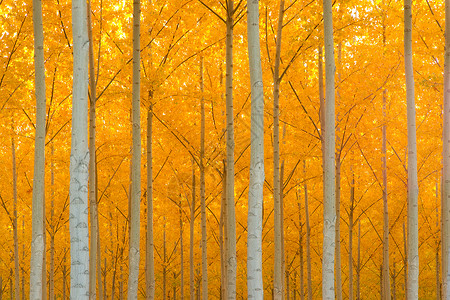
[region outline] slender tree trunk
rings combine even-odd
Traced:
[[[200,158],[200,189],[201,211],[201,238],[202,260],[202,299],[204,300],[208,299],[208,288],[207,255],[207,241],[206,218],[205,188],[205,174],[204,163],[205,141],[205,113],[203,92],[203,58],[201,58],[200,67],[200,81],[201,103],[201,125]]]
[[[50,186],[51,184],[51,200],[50,223],[51,230],[50,243],[50,261],[49,282],[49,299],[52,300],[55,298],[54,291],[54,280],[55,264],[54,260],[55,252],[55,232],[53,220],[54,220],[54,197],[55,199],[54,190],[54,147],[52,141],[51,145],[51,160],[50,164],[51,172],[50,170],[51,181]]]
[[[393,296],[393,300],[396,300],[396,279],[397,275],[396,270],[396,264],[394,260],[393,265],[393,282],[392,287],[393,285],[392,291],[393,295],[391,296]]]
[[[166,243],[166,219],[164,215],[163,222],[164,220],[163,231],[163,275],[163,299],[166,300],[167,295],[165,294],[167,293],[166,289],[167,283],[166,285],[167,279],[166,280],[167,274],[167,263],[166,256],[167,258]]]
[[[355,185],[354,174],[352,174],[352,179],[350,189],[350,200],[349,223],[349,259],[348,263],[349,267],[349,300],[353,300],[354,296],[353,277],[353,227],[354,219],[355,189]]]
[[[87,0],[87,20],[89,44],[89,90],[90,94],[89,117],[89,151],[90,155],[89,172],[89,194],[90,216],[90,244],[89,267],[89,298],[93,300],[97,299],[96,289],[97,261],[97,245],[99,232],[98,223],[98,217],[96,185],[96,140],[95,136],[96,128],[96,88],[94,62],[93,42],[91,16],[91,1]],[[98,277],[100,282],[101,277]]]
[[[325,134],[324,189],[324,211],[323,234],[323,251],[322,274],[322,295],[323,299],[334,300],[335,296],[334,277],[335,229],[336,212],[335,207],[335,155],[335,101],[334,74],[335,70],[334,55],[333,29],[332,20],[332,0],[324,0],[323,8],[324,10],[324,22],[326,73],[326,97],[325,128]]]
[[[442,195],[442,202],[441,217],[443,221],[442,228],[442,281],[443,285],[442,289],[443,295],[443,299],[447,299],[450,294],[449,288],[450,286],[450,274],[448,265],[450,254],[449,238],[450,232],[450,207],[449,203],[450,197],[450,0],[445,0],[445,44],[444,67],[444,101],[443,124],[443,168],[441,193]]]
[[[299,249],[300,269],[300,300],[304,300],[304,266],[303,245],[303,225],[301,215],[301,203],[300,198],[297,191],[298,207],[299,227]],[[294,299],[296,299],[296,287],[295,285],[294,292]]]
[[[356,274],[357,272],[356,285],[356,299],[359,300],[361,299],[360,290],[360,282],[361,262],[361,231],[360,220],[358,220],[358,234],[357,253],[357,267]]]
[[[312,300],[312,277],[311,256],[311,252],[310,241],[311,231],[309,219],[309,214],[308,193],[308,189],[306,181],[305,181],[304,185],[305,201],[305,211],[306,233],[306,249],[307,271],[307,289],[308,295],[307,299]],[[306,175],[306,163],[304,160],[304,172]]]
[[[226,26],[227,30],[226,37],[226,117],[227,129],[226,142],[227,146],[226,150],[227,162],[227,194],[227,223],[227,286],[228,300],[232,300],[236,299],[236,280],[237,272],[236,249],[236,228],[235,213],[234,190],[234,127],[233,104],[233,55],[232,51],[233,45],[234,8],[234,0],[227,0],[227,15]]]
[[[223,163],[222,186],[221,208],[220,221],[219,233],[220,237],[221,264],[221,299],[227,299],[226,295],[227,287],[226,278],[227,280],[227,273],[226,266],[227,268],[226,257],[226,245],[225,247],[226,241],[226,165],[224,161]]]
[[[85,1],[78,0],[72,2],[72,11],[74,46],[74,63],[72,129],[71,153],[70,162],[70,209],[71,257],[71,282],[70,296],[74,299],[89,299],[89,254],[88,207],[88,195],[86,187],[88,186],[88,171],[89,161],[87,117],[88,111],[87,99],[88,93],[88,52],[89,42],[87,30],[86,15],[87,9]]]
[[[183,220],[182,215],[183,217],[182,210],[181,202],[181,198],[180,196],[179,206],[179,210],[180,218],[179,222],[180,228],[180,299],[183,300],[184,298],[184,253],[183,234]]]
[[[35,83],[36,111],[35,155],[34,160],[34,172],[32,202],[32,234],[31,251],[30,274],[30,299],[42,299],[44,287],[43,288],[42,276],[44,268],[43,264],[45,252],[45,233],[43,225],[44,217],[43,213],[45,204],[44,200],[45,180],[45,121],[46,107],[45,84],[44,51],[43,36],[42,4],[40,0],[33,0],[33,18],[34,40],[34,45]]]
[[[14,300],[20,300],[20,279],[19,258],[19,250],[18,231],[18,227],[17,198],[17,179],[16,160],[16,156],[14,136],[11,138],[12,146],[12,159],[13,181],[13,226],[14,248]],[[13,133],[14,135],[14,128]]]
[[[436,299],[439,300],[441,299],[441,295],[440,276],[440,272],[439,247],[439,240],[440,239],[436,238]],[[439,177],[436,182],[435,188],[436,192],[436,210],[435,208],[436,216],[436,237],[439,237],[439,212],[438,208],[439,198],[439,186],[438,181],[439,183]]]
[[[196,181],[195,178],[195,174],[194,163],[192,163],[192,200],[190,214],[190,253],[189,257],[190,271],[190,300],[194,300],[195,293],[195,287],[194,266],[194,236],[195,214],[195,199],[196,195],[195,190]]]
[[[391,300],[390,287],[389,262],[389,217],[388,213],[387,190],[387,165],[386,160],[387,154],[387,150],[386,143],[387,145],[386,128],[387,128],[386,123],[386,95],[387,91],[386,88],[383,92],[383,118],[384,120],[382,130],[382,162],[383,184],[383,249],[383,277],[383,294],[382,299],[387,300]]]
[[[340,122],[339,111],[336,117],[336,142],[337,146],[336,151],[336,194],[335,202],[336,210],[335,237],[336,245],[335,253],[336,257],[335,267],[336,271],[336,300],[342,300],[342,285],[341,250],[340,227],[340,214],[341,192],[341,155],[342,151],[341,144],[341,140],[339,135],[340,131]],[[342,44],[343,43],[339,42],[338,47],[338,69],[339,67],[338,78],[337,98],[338,106],[340,103],[340,92],[341,74],[342,70],[341,65],[341,54]]]
[[[408,236],[408,284],[407,289],[408,299],[418,299],[419,273],[418,235],[418,191],[417,164],[416,130],[415,113],[414,78],[412,56],[412,7],[411,0],[405,0],[404,5],[404,14],[405,26],[404,31],[405,35],[404,39],[406,88],[407,105],[408,157]]]
[[[147,112],[147,223],[146,256],[146,290],[147,300],[153,300],[155,292],[155,284],[154,261],[154,252],[153,229],[153,174],[152,151],[152,134],[153,104],[151,102],[150,106]],[[152,102],[152,91],[149,91],[149,101]]]
[[[132,119],[133,127],[132,134],[133,138],[131,184],[132,184],[131,193],[131,219],[130,223],[131,227],[130,237],[129,262],[128,295],[127,296],[128,300],[137,299],[138,289],[139,266],[140,256],[140,220],[141,174],[140,170],[141,162],[141,148],[140,125],[140,0],[133,0],[133,73],[132,104]]]
[[[282,231],[282,209],[280,197],[281,197],[280,174],[280,160],[279,137],[279,92],[280,78],[279,74],[281,51],[281,47],[284,7],[284,0],[281,0],[279,10],[277,30],[275,62],[273,80],[274,84],[273,95],[273,174],[273,187],[274,209],[274,292],[274,300],[282,300],[284,291],[283,284],[283,274]]]
[[[408,285],[407,266],[408,257],[407,246],[407,239],[406,234],[405,223],[403,223],[403,237],[404,255],[404,262],[403,260],[404,268],[403,266],[404,274],[404,285],[405,299],[408,299],[407,287]]]
[[[251,93],[251,147],[248,215],[247,258],[247,285],[248,299],[263,299],[264,290],[263,286],[262,269],[262,226],[263,192],[265,174],[264,173],[264,103],[260,45],[259,22],[259,0],[252,0],[247,3],[248,12],[247,17],[248,52],[249,56]]]

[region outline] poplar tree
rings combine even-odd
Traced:
[[[263,299],[262,256],[262,214],[263,202],[264,172],[264,103],[260,45],[259,22],[259,0],[252,0],[247,2],[247,26],[248,48],[251,90],[251,142],[250,175],[248,209],[247,261],[247,281],[248,299]]]
[[[86,1],[80,0],[72,0],[72,7],[73,54],[74,59],[73,66],[73,91],[72,114],[72,131],[70,165],[70,235],[71,245],[70,249],[71,257],[71,286],[70,293],[71,299],[89,299],[89,242],[88,219],[88,193],[89,161],[87,120],[88,112],[88,58],[89,42],[87,28],[87,7]]]

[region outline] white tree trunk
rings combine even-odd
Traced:
[[[202,299],[204,300],[208,299],[208,285],[207,262],[207,241],[206,218],[205,179],[204,157],[205,147],[205,113],[203,91],[203,58],[201,58],[200,67],[200,80],[201,102],[201,125],[200,158],[200,189],[201,211],[201,238],[202,260]]]
[[[441,217],[443,221],[442,228],[442,281],[443,285],[442,289],[443,295],[443,299],[449,299],[450,275],[448,265],[450,254],[449,248],[450,218],[450,153],[450,0],[445,0],[445,45],[444,68],[444,100],[443,123],[443,174],[441,191],[442,197],[442,202]]]
[[[195,174],[194,163],[192,163],[192,200],[190,212],[190,233],[189,262],[190,278],[189,276],[190,288],[190,300],[194,300],[195,292],[195,287],[194,264],[194,236],[195,214],[195,199],[196,195],[195,188],[196,183]]]
[[[273,82],[274,82],[273,97],[273,179],[274,216],[274,284],[274,300],[281,300],[284,294],[283,279],[283,258],[284,254],[282,252],[282,214],[280,177],[280,169],[279,130],[279,86],[280,84],[279,71],[281,56],[281,47],[284,7],[284,0],[280,1],[278,20],[276,42],[276,49]]]
[[[418,299],[419,260],[418,247],[418,191],[417,164],[416,133],[415,110],[414,81],[412,55],[412,23],[411,0],[405,0],[404,5],[404,20],[405,24],[404,33],[404,49],[405,65],[406,87],[407,109],[408,155],[408,224],[407,239],[408,245],[407,249],[408,253],[408,266],[407,296],[409,300]]]
[[[96,145],[95,141],[96,123],[96,88],[94,62],[91,16],[91,0],[87,1],[88,8],[87,15],[89,46],[89,82],[90,94],[89,117],[89,151],[90,155],[89,168],[89,189],[90,235],[89,276],[89,289],[90,299],[93,300],[97,299],[96,289],[97,261],[98,235],[99,234],[97,225],[98,223],[97,199],[96,186]]]
[[[262,256],[262,221],[264,174],[264,106],[262,72],[260,48],[259,19],[259,0],[251,0],[247,2],[247,24],[248,46],[251,92],[251,143],[250,174],[248,212],[247,258],[247,283],[248,299],[263,299]]]
[[[152,147],[152,124],[153,114],[152,103],[150,103],[150,106],[147,112],[147,219],[146,262],[146,290],[147,300],[153,300],[155,292],[155,284],[154,261],[154,252],[153,229],[153,180]],[[149,99],[151,102],[152,98],[150,95]]]
[[[45,234],[43,225],[44,215],[44,196],[45,182],[44,178],[45,170],[45,116],[46,112],[45,83],[44,55],[43,38],[42,4],[40,0],[33,0],[33,15],[35,66],[35,85],[36,107],[36,122],[35,145],[34,170],[32,204],[32,232],[31,251],[30,274],[30,299],[34,300],[42,298],[43,285],[42,281],[44,253],[44,246]]]
[[[128,294],[127,295],[128,300],[137,299],[138,289],[139,266],[140,256],[140,212],[141,184],[141,147],[140,124],[140,0],[133,0],[133,75],[132,98],[132,159],[131,182],[131,217],[130,226],[131,224],[130,237],[129,260]]]
[[[335,110],[335,84],[334,80],[335,76],[334,47],[333,36],[332,11],[332,0],[324,0],[323,6],[325,46],[325,74],[326,78],[325,117],[325,147],[324,170],[324,209],[323,232],[323,251],[322,274],[322,299],[335,300],[334,273],[335,235],[335,224],[336,220],[335,201]]]
[[[19,265],[19,253],[18,230],[18,225],[17,202],[17,197],[18,199],[17,190],[17,174],[16,163],[15,146],[14,135],[11,139],[12,145],[12,159],[13,181],[13,225],[14,247],[14,300],[20,300],[20,278],[19,274],[20,270]],[[15,134],[14,131],[13,127],[13,134]]]
[[[236,299],[236,280],[237,272],[236,249],[236,226],[235,213],[234,190],[234,126],[233,103],[233,55],[232,51],[233,47],[234,4],[234,0],[227,0],[228,2],[227,8],[226,33],[226,125],[227,123],[226,137],[227,177],[226,181],[227,187],[226,198],[227,196],[227,222],[227,269],[227,296],[229,300],[233,300]]]
[[[69,219],[70,223],[71,247],[71,286],[70,295],[71,299],[89,299],[89,242],[88,219],[88,177],[89,161],[87,120],[88,110],[88,56],[89,42],[87,30],[87,14],[86,1],[78,0],[72,1],[72,26],[74,42],[74,59],[72,119],[72,132],[70,166],[70,215]]]

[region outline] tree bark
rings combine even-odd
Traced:
[[[228,300],[232,300],[236,299],[236,280],[237,272],[236,249],[236,226],[234,194],[234,126],[233,103],[233,55],[232,51],[233,47],[234,6],[234,0],[227,0],[226,41],[226,114],[227,132],[226,136],[227,176],[227,202],[227,258],[227,286]]]
[[[282,32],[284,9],[284,0],[280,1],[278,20],[276,42],[276,49],[273,82],[274,82],[273,97],[273,179],[274,216],[274,296],[274,300],[281,300],[284,294],[283,279],[283,264],[282,241],[282,211],[281,200],[280,171],[280,160],[279,137],[279,92],[280,80],[279,71],[280,65]]]
[[[311,232],[309,216],[308,192],[308,187],[306,181],[304,183],[305,205],[305,211],[306,233],[306,250],[307,272],[307,298],[308,300],[312,300],[312,276],[311,257],[311,253],[310,240]],[[306,176],[306,163],[304,160],[304,173]]]
[[[418,233],[418,196],[417,159],[416,134],[415,108],[414,81],[412,53],[412,7],[411,0],[405,0],[404,5],[404,18],[405,22],[404,33],[404,49],[405,65],[406,87],[407,113],[408,150],[408,221],[408,274],[407,291],[408,299],[418,299],[419,273]]]
[[[325,69],[326,75],[326,84],[325,127],[325,150],[324,173],[324,210],[323,233],[323,251],[322,274],[322,298],[328,300],[335,300],[334,273],[335,235],[336,212],[335,207],[335,154],[335,84],[334,79],[335,73],[333,31],[332,16],[332,0],[324,0],[323,6],[324,12],[325,57],[326,63]]]
[[[360,281],[361,261],[361,233],[360,220],[358,220],[358,234],[357,253],[357,266],[356,271],[357,275],[356,282],[356,299],[359,300],[361,299],[360,290]]]
[[[449,203],[450,199],[450,0],[445,0],[445,42],[444,65],[444,98],[443,121],[443,168],[441,193],[442,197],[442,202],[441,217],[443,221],[442,228],[442,284],[443,299],[447,299],[450,292],[450,274],[448,265],[450,254],[449,238],[450,232],[450,207]]]
[[[248,299],[263,299],[264,295],[264,291],[262,273],[262,226],[263,192],[265,174],[264,173],[264,105],[262,71],[260,47],[259,18],[259,0],[252,0],[247,2],[247,24],[248,46],[251,92],[251,145],[250,172],[248,214],[247,257],[247,287]]]
[[[154,252],[153,229],[153,174],[152,151],[152,133],[153,107],[151,102],[150,106],[147,112],[147,219],[146,254],[146,290],[147,300],[153,300],[155,292],[155,284],[154,261]],[[152,101],[151,90],[149,93],[149,100]]]
[[[205,172],[204,163],[205,141],[205,115],[204,98],[203,94],[204,90],[203,75],[203,58],[201,58],[200,67],[200,81],[201,103],[201,121],[200,162],[200,189],[201,211],[201,238],[202,260],[202,299],[204,300],[208,299],[208,288],[207,255],[207,241],[206,218],[206,213],[205,190]]]
[[[46,101],[44,57],[42,5],[40,0],[33,0],[33,18],[34,40],[35,87],[36,107],[36,122],[35,145],[34,170],[32,204],[32,234],[31,251],[30,274],[30,299],[41,299],[43,295],[43,286],[42,277],[44,266],[43,264],[45,252],[45,235],[43,223],[44,219],[44,208],[45,204],[44,200],[45,184],[45,127]]]
[[[73,98],[72,111],[72,133],[70,167],[70,211],[71,257],[71,282],[70,296],[74,299],[89,299],[89,250],[88,211],[88,176],[89,160],[87,119],[88,111],[88,54],[89,42],[87,30],[86,2],[79,0],[72,2],[72,16],[74,44],[73,52],[74,54]]]
[[[349,259],[348,263],[349,267],[349,300],[353,300],[354,296],[353,277],[353,226],[354,220],[355,189],[355,185],[354,174],[352,174],[352,177],[350,189],[350,200],[349,223],[349,250],[348,248],[349,254]]]
[[[17,177],[16,160],[16,156],[14,136],[11,138],[12,160],[13,182],[13,227],[14,249],[14,300],[20,300],[20,285],[19,252],[18,229],[18,224],[17,201]],[[15,134],[13,128],[13,136]]]
[[[190,212],[190,250],[189,254],[190,274],[190,300],[194,300],[195,292],[195,288],[194,265],[194,236],[195,214],[195,184],[196,186],[195,174],[194,163],[192,163],[192,200]]]
[[[97,279],[101,282],[101,277],[97,277],[97,268],[98,240],[99,233],[98,222],[97,195],[96,186],[96,103],[96,87],[94,61],[91,13],[91,1],[87,0],[87,24],[89,43],[89,89],[90,95],[89,116],[89,151],[90,155],[89,172],[89,189],[90,221],[90,237],[89,274],[89,291],[90,299],[93,300],[97,299],[96,287]],[[98,291],[101,292],[101,287]],[[99,295],[101,300],[103,298]]]
[[[133,0],[133,75],[132,98],[132,136],[133,140],[132,153],[132,159],[131,182],[132,186],[131,191],[131,219],[130,223],[131,227],[130,235],[129,262],[128,295],[127,296],[128,300],[137,299],[138,289],[139,266],[140,256],[140,220],[141,174],[140,170],[141,166],[141,147],[140,124],[140,0]]]

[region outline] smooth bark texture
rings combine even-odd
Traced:
[[[264,175],[264,103],[262,74],[260,44],[259,21],[259,0],[252,0],[247,2],[247,26],[248,46],[251,92],[251,144],[250,173],[248,211],[247,259],[247,299],[263,299],[264,293],[262,271],[262,220]]]
[[[305,202],[305,211],[306,233],[306,250],[307,272],[307,298],[308,300],[312,300],[312,277],[311,256],[310,240],[311,232],[309,216],[308,192],[308,187],[306,182],[306,180],[304,184]]]
[[[221,261],[221,299],[227,299],[227,285],[226,281],[227,277],[226,246],[226,166],[225,161],[223,165],[222,184],[221,209],[220,220],[220,233],[219,231],[220,239]]]
[[[353,290],[353,235],[354,212],[355,198],[355,185],[354,174],[352,174],[352,179],[350,189],[350,199],[349,220],[348,225],[349,223],[349,244],[348,249],[349,255],[349,259],[348,263],[349,267],[348,275],[349,281],[349,297],[348,295],[349,300],[353,300],[354,291]]]
[[[277,30],[276,43],[276,49],[273,79],[274,84],[273,95],[273,187],[274,209],[274,288],[274,300],[281,300],[284,294],[283,281],[283,264],[282,241],[282,207],[281,203],[280,168],[279,125],[279,92],[280,78],[279,74],[281,55],[281,47],[284,7],[284,0],[281,0],[279,9]]]
[[[71,299],[89,299],[89,241],[88,218],[88,177],[89,161],[87,120],[88,112],[88,56],[89,42],[87,29],[86,2],[81,0],[74,0],[72,3],[72,20],[74,44],[74,60],[72,118],[72,132],[70,166],[70,224],[71,246],[70,251],[71,255],[70,284],[71,284],[70,295]]]
[[[202,300],[208,299],[208,278],[207,265],[208,267],[207,258],[207,241],[206,218],[206,213],[205,190],[205,170],[204,163],[205,141],[205,108],[203,92],[204,92],[203,73],[203,58],[201,58],[200,65],[200,81],[201,103],[201,120],[200,153],[200,189],[201,211],[201,238],[202,260]]]
[[[18,229],[17,198],[18,198],[17,191],[17,178],[16,157],[15,144],[14,137],[11,138],[12,159],[13,181],[13,227],[14,249],[14,300],[20,300],[20,285],[19,253],[18,233]]]
[[[442,226],[442,284],[443,299],[447,299],[450,294],[450,274],[448,265],[450,254],[449,248],[450,220],[450,138],[450,0],[445,0],[445,44],[444,67],[444,98],[443,121],[443,158],[442,185],[441,189],[442,199],[442,204],[441,217],[443,221]]]
[[[194,236],[195,214],[195,196],[196,198],[195,187],[196,183],[195,174],[194,163],[192,163],[192,199],[190,211],[190,243],[189,258],[189,262],[190,268],[189,266],[190,274],[189,280],[190,284],[190,299],[193,300],[195,295],[194,292],[195,288],[194,265]]]
[[[335,224],[336,220],[335,201],[335,128],[335,81],[334,83],[335,73],[333,32],[332,15],[332,0],[324,0],[323,6],[324,14],[325,57],[326,94],[325,115],[325,148],[324,171],[324,210],[323,233],[323,250],[322,273],[322,299],[335,300],[334,273],[335,235]]]
[[[152,145],[152,126],[153,114],[152,103],[150,103],[150,106],[147,112],[147,221],[146,252],[146,294],[147,300],[151,300],[154,299],[155,291],[155,283],[154,260],[154,252],[153,229],[153,168]],[[149,92],[149,100],[152,100],[151,94],[153,92]]]
[[[130,223],[131,227],[130,236],[129,261],[128,293],[127,296],[128,300],[137,299],[138,289],[139,266],[140,256],[140,217],[141,179],[141,157],[140,114],[140,0],[133,0],[133,75],[132,98],[132,136],[133,140],[132,153],[131,188],[131,219]]]
[[[357,264],[356,271],[357,275],[356,282],[356,299],[359,300],[361,299],[360,290],[360,283],[361,275],[360,277],[361,267],[361,231],[360,220],[358,220],[358,233],[357,252]]]
[[[32,230],[31,251],[30,274],[30,300],[41,299],[43,295],[43,272],[44,266],[43,264],[45,252],[45,235],[43,223],[44,219],[44,214],[45,166],[45,120],[46,110],[44,54],[43,33],[42,5],[40,0],[33,0],[33,19],[34,41],[35,86],[36,108],[36,122],[35,145],[34,168],[32,203]]]
[[[408,256],[408,270],[407,293],[408,299],[418,299],[419,273],[418,235],[418,194],[417,161],[416,131],[415,110],[414,81],[412,54],[412,23],[411,0],[405,0],[404,5],[404,20],[405,24],[404,31],[404,49],[405,65],[406,87],[407,115],[408,151],[408,179],[407,183],[408,189],[408,229],[407,234],[408,248],[407,246]]]
[[[342,141],[340,135],[340,122],[339,111],[336,117],[336,166],[335,164],[336,172],[336,184],[335,191],[336,195],[335,200],[336,213],[335,234],[335,242],[336,240],[335,250],[336,262],[335,260],[336,282],[336,300],[342,300],[342,290],[341,257],[341,250],[340,227],[340,214],[341,192],[341,165]],[[338,48],[338,66],[339,70],[337,76],[338,76],[337,99],[337,105],[339,106],[341,101],[340,94],[341,72],[342,43],[339,41]]]
[[[386,115],[386,96],[387,92],[385,89],[383,92],[383,118],[384,120],[382,130],[382,163],[383,185],[383,260],[382,269],[383,287],[382,291],[383,291],[382,299],[387,300],[391,300],[390,285],[389,262],[389,221],[387,191],[387,166],[386,162],[387,152],[387,138],[386,136],[387,132],[387,128],[386,124],[387,120]]]
[[[227,181],[227,193],[226,191],[227,203],[227,251],[227,296],[229,300],[236,299],[236,282],[237,272],[236,249],[236,222],[235,213],[234,190],[234,126],[233,103],[233,38],[234,16],[234,0],[227,0],[226,38],[226,122],[227,126],[226,133]]]
[[[96,181],[96,98],[96,87],[94,61],[91,13],[91,1],[87,0],[87,20],[89,44],[89,97],[90,102],[89,109],[89,151],[90,155],[89,168],[89,190],[90,234],[89,277],[89,291],[90,299],[93,300],[97,299],[96,286],[97,264],[98,246],[99,237],[97,200]],[[99,292],[101,292],[101,283],[99,286]],[[102,277],[98,277],[100,283]],[[102,299],[101,294],[98,298]]]

